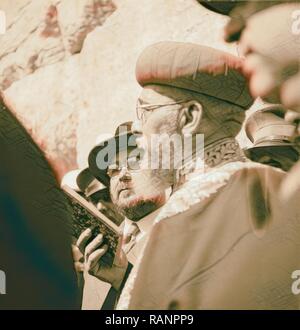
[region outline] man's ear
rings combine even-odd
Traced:
[[[193,134],[198,131],[198,130],[202,116],[203,109],[201,104],[195,101],[188,101],[184,106],[184,107],[181,112],[179,120],[179,126],[183,134]]]

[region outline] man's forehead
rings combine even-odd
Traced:
[[[127,160],[130,155],[130,153],[135,149],[133,148],[128,147],[125,151],[125,149],[118,152],[116,154],[112,159],[112,164],[122,164],[126,163]]]
[[[150,85],[144,87],[138,99],[139,103],[142,104],[153,104],[166,103],[171,102],[175,100],[176,92],[176,90],[172,88],[172,89],[166,86]]]

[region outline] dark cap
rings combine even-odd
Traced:
[[[154,84],[172,87],[212,97],[223,102],[228,102],[243,109],[247,109],[252,105],[254,101],[248,89],[248,82],[242,72],[243,59],[222,51],[208,47],[191,43],[171,42],[161,42],[147,47],[141,54],[136,65],[136,77],[138,82],[142,87]]]
[[[132,122],[125,122],[118,126],[115,132],[114,136],[99,143],[90,151],[88,159],[89,167],[90,172],[102,183],[106,186],[110,186],[110,179],[107,174],[107,170],[108,166],[112,163],[116,155],[121,151],[136,147],[135,137],[132,132]]]

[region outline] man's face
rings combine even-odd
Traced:
[[[148,170],[143,170],[137,169],[135,162],[128,162],[128,158],[130,158],[130,150],[128,151],[129,157],[125,151],[118,154],[116,161],[117,168],[113,165],[111,169],[108,169],[108,173],[110,177],[110,193],[112,201],[123,214],[128,218],[134,221],[138,221],[146,215],[154,211],[163,205],[166,201],[165,190],[166,186],[161,182],[152,177],[152,171]],[[135,169],[129,169],[130,165]]]
[[[152,170],[152,176],[169,184],[172,184],[174,180],[174,151],[172,146],[168,137],[175,137],[181,136],[179,130],[178,122],[179,114],[182,105],[186,100],[174,93],[177,93],[168,87],[156,86],[150,86],[144,88],[137,102],[137,119],[134,123],[134,133],[140,135],[140,138],[137,138],[137,146],[145,150],[145,156],[142,161],[142,165],[148,169]],[[163,166],[162,162],[163,155],[169,157],[167,164],[171,166]],[[174,98],[171,97],[173,92]]]
[[[143,88],[142,92],[139,98],[138,97],[137,108],[141,108],[140,112],[138,109],[139,122],[141,126],[142,132],[143,135],[148,136],[152,134],[160,134],[164,133],[173,134],[177,132],[178,128],[177,122],[178,114],[179,113],[175,110],[180,108],[180,104],[174,104],[178,100],[179,103],[178,96],[175,100],[176,95],[174,90],[174,98],[171,97],[172,92],[169,87],[157,86],[154,85]]]

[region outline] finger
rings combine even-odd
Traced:
[[[300,74],[294,76],[288,80],[282,85],[281,92],[281,99],[283,104],[288,108],[299,112],[300,110]]]
[[[252,48],[251,39],[251,34],[249,33],[249,29],[245,28],[243,32],[240,37],[240,42],[238,43],[239,53],[244,56],[251,52]]]
[[[254,97],[271,97],[279,101],[278,86],[280,79],[279,74],[271,61],[266,57],[262,56],[258,54],[252,54],[247,56],[244,65],[244,72],[246,76],[250,77],[250,81],[249,86],[251,93]]]
[[[255,74],[251,77],[250,84],[250,89],[252,96],[256,97],[260,97],[264,98],[269,96],[276,86],[276,82],[274,82],[273,76],[267,73],[263,72],[260,72]]]
[[[285,115],[285,118],[284,119],[288,122],[293,124],[295,123],[299,123],[300,119],[300,114],[299,112],[291,111],[293,110],[288,110]]]
[[[72,246],[72,253],[73,259],[75,262],[78,261],[83,262],[84,260],[83,255],[77,246],[73,245]]]
[[[293,196],[298,196],[295,194],[299,194],[300,188],[300,179],[299,181],[300,173],[300,161],[298,161],[289,172],[287,176],[286,176],[281,184],[280,190],[279,191],[279,195],[285,202],[290,200]]]
[[[76,272],[83,272],[84,270],[84,263],[78,261],[74,263],[74,265]]]
[[[103,236],[104,235],[100,234],[93,239],[91,243],[88,244],[85,250],[85,256],[86,260],[87,260],[90,254],[98,247],[102,244],[103,240]]]
[[[243,72],[246,76],[250,76],[256,72],[256,71],[265,69],[264,68],[264,65],[262,56],[256,53],[252,53],[252,54],[247,55],[243,65]]]
[[[86,265],[87,263],[87,270],[89,270],[95,267],[95,266],[99,261],[102,256],[107,252],[108,247],[109,246],[105,245],[104,246],[99,249],[98,249],[91,253],[88,259]]]
[[[77,241],[76,244],[80,251],[84,254],[84,249],[86,244],[88,240],[91,236],[92,234],[92,230],[89,228],[82,232]]]
[[[226,42],[232,42],[237,41],[240,39],[242,32],[244,29],[246,25],[246,23],[243,17],[239,16],[235,16],[237,17],[232,17],[229,23],[225,26],[224,33],[224,38]]]
[[[78,249],[78,247],[76,245],[72,244],[71,245],[72,252],[76,252]]]

